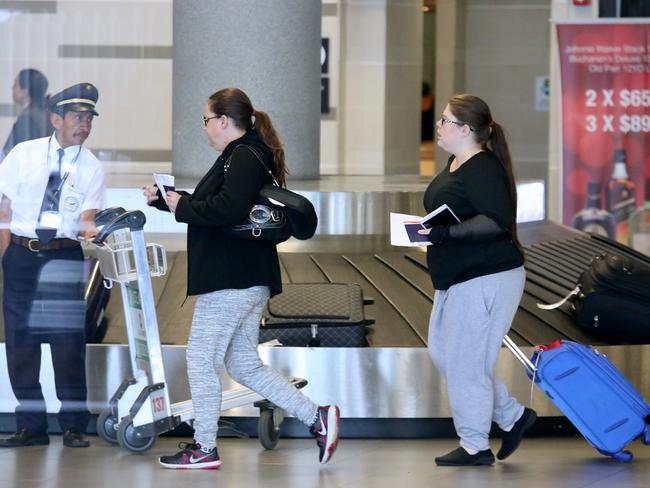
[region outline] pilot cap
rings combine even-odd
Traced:
[[[96,87],[90,83],[81,83],[76,85],[69,87],[50,97],[48,104],[50,112],[62,115],[67,111],[84,112],[90,112],[97,116],[99,115],[95,109],[99,95]]]

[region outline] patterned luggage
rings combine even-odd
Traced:
[[[367,346],[366,335],[366,326],[372,324],[373,320],[366,319],[364,313],[364,304],[372,302],[363,298],[363,291],[359,285],[348,283],[303,283],[299,284],[283,284],[283,292],[270,300],[263,314],[260,330],[260,344],[276,339],[284,346],[361,347]]]

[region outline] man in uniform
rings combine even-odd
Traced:
[[[19,403],[16,409],[17,432],[8,438],[0,440],[0,448],[50,444],[47,429],[46,407],[39,380],[41,360],[41,343],[49,341],[54,369],[57,396],[62,404],[58,417],[63,434],[63,444],[68,447],[86,447],[90,444],[84,435],[89,419],[86,401],[85,348],[84,320],[77,307],[65,308],[83,300],[83,278],[83,255],[78,237],[89,241],[98,233],[94,223],[95,212],[103,208],[105,198],[104,175],[99,161],[82,145],[90,134],[98,95],[97,89],[91,83],[80,83],[52,96],[49,101],[50,119],[55,131],[51,136],[21,143],[13,148],[0,166],[0,246],[4,278],[3,303],[8,370],[13,391]],[[62,300],[48,311],[41,308],[45,301],[39,300],[46,277],[58,276],[61,282],[48,289]]]

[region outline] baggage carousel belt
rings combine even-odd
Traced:
[[[368,342],[371,347],[426,347],[428,323],[435,292],[428,276],[425,251],[417,249],[387,247],[379,252],[361,251],[356,247],[353,252],[280,252],[282,278],[284,283],[308,283],[353,282],[362,286],[365,298],[372,298],[375,302],[365,307],[366,316],[375,320],[375,324],[368,327]],[[616,344],[607,339],[579,326],[567,305],[555,310],[548,311],[539,309],[535,304],[554,302],[566,295],[574,286],[579,275],[588,265],[592,257],[604,251],[638,254],[626,247],[604,238],[577,232],[562,226],[544,223],[531,226],[521,226],[520,237],[526,245],[526,282],[524,294],[509,336],[520,346],[527,346],[550,343],[558,339],[567,339],[595,345]],[[185,302],[187,256],[185,252],[168,254],[169,271],[164,277],[152,279],[162,344],[185,345],[188,338],[195,298],[190,296]],[[117,286],[105,311],[109,324],[103,343],[127,343],[121,297]]]

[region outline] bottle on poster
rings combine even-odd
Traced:
[[[602,188],[600,182],[594,181],[588,182],[587,191],[587,198],[585,208],[579,212],[573,217],[571,225],[575,228],[586,232],[590,232],[611,238],[615,238],[616,232],[616,222],[614,216],[602,208],[602,199],[601,194]]]
[[[650,178],[645,180],[645,192],[644,205],[632,213],[629,223],[630,239],[630,246],[636,250],[650,256]]]
[[[636,191],[634,182],[629,178],[626,160],[626,153],[624,149],[620,148],[614,150],[612,175],[607,185],[605,196],[605,209],[613,215],[617,223],[616,239],[623,243],[628,243],[628,221],[632,213],[636,208]]]

